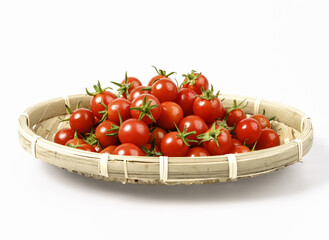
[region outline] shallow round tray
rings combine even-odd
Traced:
[[[280,137],[281,145],[273,148],[235,155],[230,154],[226,155],[193,158],[189,157],[147,157],[121,156],[88,152],[71,148],[54,143],[53,139],[58,129],[69,126],[67,122],[59,122],[69,116],[66,111],[65,104],[73,108],[81,101],[81,107],[89,107],[90,97],[85,95],[76,95],[49,100],[35,105],[27,109],[19,118],[19,139],[23,148],[37,158],[61,168],[92,178],[101,179],[107,181],[116,181],[126,183],[165,184],[169,185],[182,184],[197,184],[223,182],[261,175],[278,170],[299,161],[311,149],[313,138],[313,131],[310,117],[299,110],[289,106],[267,100],[226,94],[220,96],[221,99],[226,98],[223,102],[224,106],[232,106],[234,98],[239,103],[245,99],[249,103],[245,109],[247,114],[262,113],[265,108],[267,117],[276,116],[275,121],[271,121],[272,128],[276,130]]]

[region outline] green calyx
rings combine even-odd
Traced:
[[[117,90],[118,94],[117,93],[117,97],[119,97],[124,93],[125,93],[128,100],[129,96],[129,89],[133,86],[134,82],[130,83],[128,83],[127,70],[125,73],[125,80],[123,84],[115,82],[112,81],[111,83],[119,87]]]
[[[201,90],[202,94],[201,95],[197,95],[194,97],[199,97],[199,98],[207,100],[211,100],[217,98],[218,98],[220,92],[218,91],[215,95],[214,92],[213,85],[211,85],[211,89],[207,89],[206,92],[202,86]]]
[[[108,106],[105,105],[103,101],[100,103],[103,107],[104,106],[105,109],[103,111],[99,111],[100,114],[102,114],[102,117],[99,122],[100,123],[104,122],[108,117]]]
[[[147,96],[146,94],[143,100],[142,105],[143,106],[138,107],[134,107],[130,108],[130,110],[134,110],[139,111],[141,112],[139,116],[139,121],[145,116],[149,117],[154,123],[155,121],[155,120],[151,112],[151,110],[161,105],[155,104],[156,105],[151,105],[152,101],[153,100],[149,100],[147,103]]]
[[[183,85],[188,84],[195,85],[195,82],[197,78],[202,74],[200,73],[199,73],[195,75],[196,74],[193,74],[197,72],[195,70],[191,70],[191,73],[181,75],[187,79],[181,84]]]
[[[111,87],[107,87],[103,89],[101,86],[100,82],[98,81],[97,85],[93,85],[93,89],[94,87],[95,92],[90,93],[86,87],[86,91],[87,95],[92,96],[94,96],[103,92],[107,89],[112,89]]]
[[[92,146],[96,145],[95,144],[99,147],[102,148],[97,138],[96,137],[95,133],[94,132],[92,128],[91,130],[88,134],[87,132],[86,135],[83,139],[86,143]]]
[[[214,124],[218,126],[219,128],[223,128],[229,131],[234,130],[235,128],[235,126],[231,127],[228,126],[226,121],[224,120],[216,120],[213,124],[214,126]]]
[[[201,139],[201,141],[200,143],[212,140],[215,142],[218,147],[219,147],[219,144],[217,138],[221,133],[225,131],[225,129],[223,128],[217,128],[216,130],[216,125],[215,122],[212,126],[210,131],[208,132],[206,132],[197,136],[198,139]]]
[[[73,145],[69,143],[67,144],[65,144],[69,147],[77,149],[79,147],[83,147],[83,146],[79,144],[78,130],[76,130],[74,136],[74,140],[75,138],[77,142],[76,145]]]
[[[65,107],[68,113],[71,114],[74,112],[69,106],[65,104]],[[79,109],[81,104],[81,101],[79,101],[77,105],[76,109]],[[69,118],[65,119],[64,119],[59,122],[64,122],[69,121]]]
[[[188,132],[187,131],[187,126],[185,125],[183,132],[180,131],[176,124],[175,125],[175,126],[177,130],[177,136],[182,139],[185,144],[185,145],[190,146],[189,142],[198,142],[197,140],[193,140],[186,138],[191,135],[196,134],[196,131]]]
[[[150,150],[146,148],[146,147],[142,145],[141,148],[147,155],[148,156],[162,156],[163,154],[164,153],[155,151],[155,137],[152,141],[151,145]]]
[[[227,119],[230,112],[237,109],[243,109],[248,105],[248,101],[247,103],[245,98],[242,102],[241,101],[238,105],[236,99],[234,99],[233,102],[233,106],[228,109],[227,112],[227,113],[224,119],[225,120]],[[246,103],[244,106],[243,104],[246,102]]]
[[[173,74],[176,74],[176,72],[171,72],[167,74],[165,70],[159,69],[158,70],[155,66],[151,66],[154,68],[158,75],[166,77],[168,77]]]
[[[109,132],[113,132],[111,133],[106,133],[105,136],[118,136],[118,132],[120,127],[122,124],[122,118],[119,110],[117,108],[120,123],[119,126],[114,124],[111,124],[111,128],[108,130],[106,131]]]

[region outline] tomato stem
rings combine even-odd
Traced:
[[[173,74],[176,74],[176,72],[170,72],[168,75],[165,70],[159,69],[158,70],[155,66],[151,66],[154,68],[158,75],[166,77],[168,77]]]
[[[176,124],[177,123],[174,123],[177,130],[177,136],[182,139],[185,145],[189,146],[191,145],[187,142],[198,142],[197,140],[193,140],[186,138],[191,135],[196,134],[196,131],[188,132],[187,131],[187,127],[185,124],[183,132],[180,131]]]
[[[149,151],[145,146],[141,145],[141,149],[148,155],[146,156],[161,156],[164,154],[161,152],[156,152],[155,149],[155,142],[156,138],[155,137],[152,141],[151,146]]]
[[[87,88],[85,88],[87,95],[92,96],[94,96],[103,92],[108,89],[112,89],[111,90],[113,89],[110,87],[102,88],[99,79],[97,85],[93,85],[93,87],[95,91],[95,92],[90,93]]]
[[[216,124],[213,124],[210,131],[208,132],[206,132],[197,136],[198,139],[202,139],[200,143],[212,140],[215,142],[218,147],[219,147],[219,144],[217,138],[221,133],[225,131],[225,128],[217,128],[216,130]]]
[[[134,110],[139,111],[141,112],[139,116],[138,121],[139,121],[145,116],[149,117],[153,122],[156,122],[151,112],[151,110],[155,108],[160,106],[159,104],[151,105],[152,101],[153,100],[149,100],[147,103],[147,95],[145,95],[142,104],[142,106],[138,107],[131,107],[130,110]]]
[[[119,97],[124,93],[125,93],[128,100],[129,96],[129,89],[133,86],[134,82],[133,82],[129,84],[128,82],[127,71],[125,73],[125,79],[123,84],[115,82],[112,81],[111,83],[119,87],[117,90],[118,92],[117,97]]]
[[[195,82],[197,78],[202,74],[200,73],[199,73],[195,75],[196,74],[193,74],[197,72],[195,70],[191,70],[191,73],[181,75],[187,79],[180,85],[183,85],[188,84],[195,85]]]

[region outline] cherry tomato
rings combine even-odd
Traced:
[[[130,92],[129,97],[129,101],[131,102],[137,97],[140,95],[145,94],[149,94],[152,92],[149,90],[141,90],[147,87],[144,86],[139,86],[135,88]]]
[[[106,153],[113,154],[114,152],[117,147],[117,145],[111,145],[103,149],[100,153]]]
[[[182,75],[185,77],[182,87],[185,88],[189,88],[193,90],[198,94],[202,94],[201,88],[202,89],[206,91],[208,89],[209,85],[208,81],[206,77],[200,73],[196,73],[196,71],[192,70],[191,73]]]
[[[247,147],[243,145],[240,145],[233,147],[230,152],[230,153],[235,154],[240,153],[251,152],[251,150]]]
[[[110,131],[113,127],[117,125],[115,122],[109,120],[105,120],[105,121],[98,125],[95,132],[96,137],[99,142],[103,148],[106,148],[107,146],[119,144],[118,143],[117,131],[114,130]]]
[[[269,128],[269,129],[271,128],[271,124],[268,118],[265,116],[261,114],[255,114],[251,116],[250,117],[258,121],[260,124],[262,128],[262,129]]]
[[[179,130],[182,131],[183,131],[186,126],[187,133],[188,132],[196,131],[196,134],[195,134],[188,136],[188,139],[193,140],[198,142],[191,142],[190,144],[193,146],[197,146],[201,140],[196,138],[198,137],[197,136],[207,131],[208,129],[208,127],[204,120],[200,117],[195,115],[191,115],[182,119],[180,123],[179,124]]]
[[[259,139],[261,135],[262,129],[259,123],[255,119],[251,118],[244,118],[246,119],[242,119],[237,125],[235,130],[237,138],[241,141],[249,145],[250,144],[254,144]]]
[[[86,142],[81,138],[75,139],[77,138],[74,138],[69,140],[64,144],[66,145],[71,144],[69,145],[75,146],[79,144],[86,144]]]
[[[155,137],[155,145],[159,147],[161,146],[161,142],[164,137],[167,133],[165,130],[159,127],[156,127],[151,131],[148,143],[151,143]]]
[[[139,79],[138,79],[134,77],[128,77],[126,71],[125,75],[125,79],[120,83],[114,82],[112,80],[111,84],[112,83],[119,87],[117,90],[119,96],[121,96],[126,99],[129,98],[129,95],[133,89],[137,88],[138,86],[142,86],[142,84]]]
[[[208,129],[206,133],[200,135],[197,137],[203,140],[202,144],[205,149],[212,155],[221,155],[229,153],[232,147],[232,138],[230,134],[226,129],[222,128],[217,128],[216,130],[215,124],[212,128]]]
[[[135,98],[131,104],[130,112],[132,117],[140,120],[148,124],[154,123],[160,116],[161,112],[160,102],[159,101],[156,97],[150,94],[143,94]]]
[[[193,110],[194,114],[199,116],[204,119],[207,123],[214,122],[217,118],[221,118],[224,114],[224,110],[222,102],[217,98],[209,99],[203,99],[199,97],[197,97],[193,105]]]
[[[102,119],[103,115],[104,114],[99,112],[105,111],[105,107],[100,103],[104,103],[105,106],[108,106],[113,100],[117,98],[114,94],[108,91],[104,91],[104,92],[98,94],[93,97],[92,98],[90,102],[90,108],[92,112],[98,119]]]
[[[175,72],[171,72],[167,74],[165,70],[160,69],[158,70],[155,66],[151,66],[154,68],[158,75],[157,75],[152,78],[151,79],[148,84],[148,86],[152,86],[154,82],[162,78],[167,78],[171,75],[177,73]]]
[[[130,94],[132,90],[133,90],[139,86],[142,86],[142,84],[140,80],[134,77],[128,77],[127,79],[127,83],[129,84],[133,83],[128,90],[129,94]],[[127,98],[127,97],[126,93],[121,94],[123,95],[123,97]],[[121,84],[125,84],[125,80],[124,79],[121,83]]]
[[[233,127],[237,125],[241,120],[246,118],[246,115],[243,109],[235,109],[230,112],[229,113],[226,120],[228,126]]]
[[[175,102],[180,105],[184,113],[184,116],[193,115],[193,104],[196,98],[194,97],[198,94],[193,90],[188,88],[182,88],[178,91]]]
[[[131,102],[126,99],[122,98],[118,98],[114,100],[108,105],[108,119],[116,123],[116,124],[120,124],[119,111],[122,121],[124,121],[130,118],[131,118],[130,110]]]
[[[74,138],[75,132],[73,129],[69,128],[62,128],[64,129],[60,129],[56,134],[54,138],[54,142],[63,145],[65,145],[67,141],[68,141]]]
[[[161,108],[161,113],[157,121],[157,125],[164,129],[168,130],[172,130],[175,129],[175,124],[178,125],[183,118],[183,111],[181,107],[176,103],[172,102],[164,102],[160,104]]]
[[[153,84],[151,90],[151,94],[155,96],[160,102],[170,101],[174,101],[176,99],[177,93],[178,92],[176,84],[170,79],[168,78],[161,78]]]
[[[114,150],[113,155],[121,155],[138,156],[145,156],[144,152],[137,146],[131,143],[125,143],[120,145]]]
[[[76,109],[71,115],[69,121],[71,127],[74,131],[78,130],[78,132],[83,134],[88,132],[92,129],[95,124],[95,118],[93,114],[89,109],[83,108],[78,108],[80,109]]]
[[[73,148],[77,149],[82,150],[93,152],[96,152],[95,148],[90,145],[86,143],[85,142],[83,139],[72,139],[68,141],[65,145],[66,145]]]
[[[193,147],[189,149],[186,155],[188,157],[201,157],[210,156],[210,154],[205,148],[199,147]]]
[[[164,155],[170,157],[176,156],[177,157],[182,157],[186,155],[189,149],[189,146],[186,145],[181,137],[178,136],[178,132],[171,132],[167,134],[166,134],[161,143],[161,150]]]
[[[133,118],[131,118],[122,123],[122,124],[119,129],[118,135],[121,143],[130,143],[134,144],[138,146],[144,145],[148,142],[150,133],[148,127],[146,123],[142,121],[138,121],[137,119]]]
[[[266,129],[262,129],[260,138],[259,139],[257,142],[256,146],[256,150],[259,150],[273,147],[281,145],[280,144],[280,140],[279,136],[274,130],[267,128]]]
[[[243,144],[240,140],[232,138],[232,148],[234,148],[234,147],[243,145]]]

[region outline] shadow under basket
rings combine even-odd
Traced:
[[[35,105],[27,109],[19,118],[19,126],[18,130],[20,143],[24,149],[35,157],[56,166],[91,178],[126,183],[159,184],[173,185],[182,184],[199,184],[230,181],[249,177],[253,177],[275,171],[297,162],[311,149],[313,138],[313,132],[311,119],[301,111],[292,107],[264,99],[224,94],[219,98],[226,98],[223,102],[224,106],[232,106],[234,98],[239,103],[246,99],[248,104],[245,110],[247,114],[262,113],[265,108],[267,117],[275,116],[275,121],[271,121],[272,128],[277,131],[280,137],[281,145],[273,148],[234,155],[232,154],[204,157],[148,157],[122,156],[96,153],[79,150],[60,145],[53,142],[54,136],[59,129],[69,126],[67,122],[60,122],[69,116],[66,111],[65,104],[73,108],[81,101],[81,107],[89,107],[90,97],[85,95],[77,95],[49,100]]]

